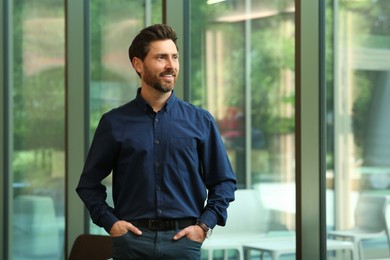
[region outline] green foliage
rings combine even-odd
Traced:
[[[386,0],[378,0],[376,1],[347,1],[341,2],[339,17],[348,17],[349,21],[355,29],[349,28],[347,32],[352,41],[348,43],[348,48],[353,48],[357,50],[362,49],[390,49],[389,35],[390,31],[390,21],[389,17],[390,9],[390,1]],[[369,110],[372,100],[372,95],[376,83],[377,71],[361,70],[353,69],[350,81],[354,82],[353,86],[352,107],[352,122],[355,144],[358,152],[364,150],[364,141],[366,137],[367,123],[369,115]]]
[[[357,83],[354,90],[355,92],[353,105],[352,112],[352,125],[353,127],[355,143],[361,150],[366,136],[365,135],[369,111],[375,79],[371,78],[370,73],[372,76],[372,73],[365,71],[355,71],[354,75],[354,79]]]
[[[58,61],[64,53],[64,31],[57,29],[64,25],[61,19],[64,15],[63,3],[59,1],[40,0],[42,1],[14,1],[13,18],[13,43],[14,56],[13,69],[13,106],[14,150],[50,148],[64,150],[64,126],[65,116],[64,112],[65,98],[65,70],[63,65]],[[48,60],[57,64],[44,65]],[[43,57],[42,62],[38,59]]]
[[[64,81],[58,80],[64,78],[64,67],[60,67],[42,71],[41,73],[28,77],[24,82],[22,88],[19,92],[19,96],[15,97],[18,104],[18,108],[15,112],[14,117],[14,139],[16,150],[25,149],[47,148],[64,149],[64,130],[65,112],[64,108],[65,98],[65,90]]]
[[[231,1],[225,4],[207,5],[204,0],[193,4],[191,8],[192,16],[191,32],[192,38],[191,80],[192,102],[197,105],[205,105],[207,98],[207,89],[217,86],[206,86],[206,80],[207,74],[214,73],[206,68],[205,54],[207,46],[205,40],[207,32],[221,35],[225,41],[222,49],[230,51],[223,54],[223,63],[218,63],[218,70],[223,72],[224,104],[228,107],[237,107],[244,111],[245,103],[245,87],[251,87],[251,121],[253,129],[260,129],[265,135],[290,133],[294,131],[294,115],[284,115],[280,111],[280,106],[289,106],[293,108],[295,101],[293,88],[282,93],[281,89],[285,88],[280,80],[282,71],[294,72],[294,33],[292,28],[294,21],[294,14],[282,14],[270,17],[251,20],[250,35],[245,35],[245,21],[231,22],[218,22],[218,19],[232,13],[238,7]],[[250,82],[246,82],[246,60],[250,60]],[[250,51],[245,47],[248,40],[250,44]]]

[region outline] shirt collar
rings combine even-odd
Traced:
[[[141,108],[145,110],[147,109],[151,109],[150,105],[144,99],[141,95],[141,88],[138,88],[137,90],[136,101],[140,106]],[[167,112],[172,108],[177,98],[173,90],[172,93],[167,102],[162,109],[166,111]]]
[[[172,91],[171,96],[169,98],[167,102],[164,107],[165,111],[168,112],[169,112],[170,109],[172,109],[174,104],[176,100],[177,99],[175,94],[173,90]]]

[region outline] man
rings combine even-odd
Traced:
[[[234,200],[236,181],[216,125],[213,118],[207,111],[184,102],[176,97],[173,90],[179,71],[179,55],[176,43],[176,33],[167,25],[158,24],[143,29],[134,39],[129,49],[129,57],[133,67],[141,79],[141,85],[134,100],[103,115],[99,123],[76,190],[90,212],[93,222],[102,227],[113,237],[113,249],[114,259],[200,259],[200,246],[215,225],[225,225],[227,214],[226,210],[230,202]],[[109,207],[106,202],[106,188],[100,182],[112,172],[113,176],[113,194],[114,208]]]

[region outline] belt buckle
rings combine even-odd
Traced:
[[[148,226],[149,230],[156,231],[160,231],[165,229],[165,222],[161,220],[149,220],[149,222]]]

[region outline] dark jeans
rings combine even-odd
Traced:
[[[176,241],[171,238],[181,230],[161,231],[151,231],[147,229],[141,228],[142,233],[141,237],[130,232],[120,237],[113,237],[113,259],[116,260],[159,260],[199,260],[201,256],[200,248],[202,244],[188,239],[189,238],[184,237]]]

